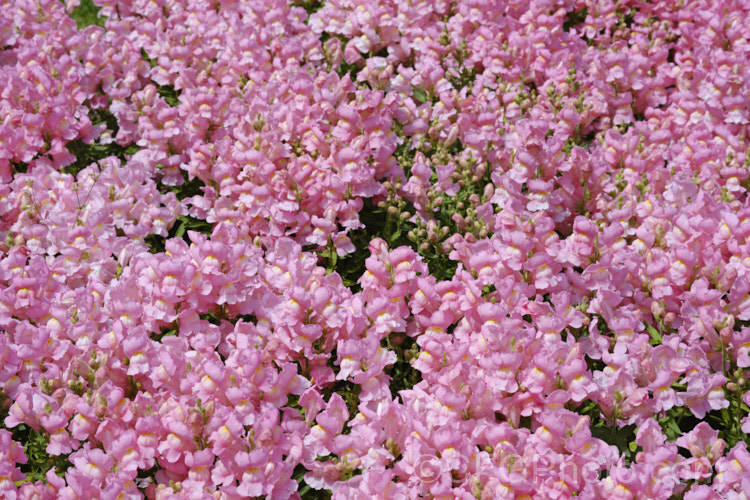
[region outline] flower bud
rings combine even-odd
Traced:
[[[215,408],[215,404],[213,400],[210,400],[209,402],[205,404],[204,409],[204,419],[207,420],[214,414]]]
[[[665,313],[665,309],[664,308],[661,304],[660,302],[654,301],[651,305],[651,311],[654,317],[654,318],[658,319],[663,317]]]
[[[664,322],[667,326],[671,326],[671,324],[675,321],[677,317],[675,313],[671,312],[667,312],[669,313],[666,313],[664,318]]]
[[[448,135],[445,142],[446,147],[449,147],[453,145],[458,137],[459,128],[457,123],[454,123],[449,130]]]
[[[465,222],[463,217],[458,213],[454,213],[451,218],[456,224],[459,228],[460,230],[465,224]]]

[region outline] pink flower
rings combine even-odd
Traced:
[[[678,446],[688,449],[695,458],[707,457],[711,463],[715,462],[718,458],[722,456],[726,443],[723,439],[718,438],[718,431],[713,430],[706,422],[700,422],[694,429],[687,434],[679,437],[675,442]]]
[[[71,455],[69,459],[75,468],[75,474],[79,474],[95,484],[101,484],[107,474],[114,464],[113,459],[107,455],[104,451],[97,448],[90,448],[88,443],[84,443],[83,448]]]
[[[684,500],[718,500],[722,498],[720,495],[709,486],[705,485],[693,485],[684,495]]]
[[[333,438],[343,430],[344,424],[348,420],[349,413],[343,398],[336,393],[334,393],[329,400],[326,409],[317,415],[316,419],[317,425],[312,428],[309,435],[304,438],[305,445],[310,447],[316,453],[323,456],[330,454],[330,448]]]

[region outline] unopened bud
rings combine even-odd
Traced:
[[[214,413],[215,409],[215,404],[213,400],[210,400],[204,407],[204,418],[207,419],[211,417]]]
[[[665,313],[665,309],[664,308],[661,304],[660,302],[654,301],[651,305],[651,311],[654,317],[658,319],[663,317]]]
[[[725,269],[718,281],[718,287],[723,290],[727,290],[731,287],[738,275],[737,269],[731,268],[725,268]]]
[[[458,137],[458,135],[459,129],[458,124],[453,124],[449,130],[447,138],[445,142],[446,147],[449,147],[453,145]]]

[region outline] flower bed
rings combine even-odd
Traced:
[[[750,92],[750,5],[747,1],[509,0],[422,1],[138,0],[0,0],[0,383],[0,495],[4,498],[332,498],[747,499],[750,493],[748,368],[750,364],[750,156],[747,151]]]

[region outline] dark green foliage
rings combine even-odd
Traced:
[[[360,70],[360,68],[355,64],[350,64],[342,61],[337,69],[335,68],[336,73],[342,78],[348,74],[350,78],[353,82],[357,82],[357,76]]]
[[[370,199],[365,199],[359,215],[361,221],[366,227],[349,232],[349,236],[356,249],[353,253],[342,257],[338,257],[332,244],[317,253],[322,257],[329,272],[338,272],[342,278],[344,285],[350,288],[355,293],[362,289],[357,282],[366,270],[365,261],[369,256],[368,245],[375,238],[381,238],[386,241],[391,249],[404,245],[413,246],[406,236],[407,231],[413,228],[413,224],[389,213],[387,208],[375,206]]]
[[[635,8],[631,8],[626,12],[623,13],[621,12],[617,14],[618,16],[620,25],[628,29],[632,27],[634,21],[636,10]]]
[[[157,459],[154,466],[149,469],[138,469],[137,478],[141,479],[145,479],[149,478],[154,479],[155,475],[161,468],[158,463],[158,459]],[[138,490],[145,495],[145,489],[139,486]],[[137,480],[135,484],[140,484]]]
[[[358,408],[359,402],[359,395],[361,391],[361,386],[346,380],[338,380],[333,385],[322,390],[323,397],[328,401],[334,392],[339,394],[344,399],[350,416],[349,421],[359,412]],[[347,424],[344,428],[342,434],[348,434],[351,430]]]
[[[62,168],[63,172],[76,176],[81,170],[98,161],[111,156],[124,157],[127,155],[131,155],[139,149],[133,145],[125,148],[116,144],[111,144],[103,145],[94,143],[90,144],[85,144],[82,140],[78,139],[67,143],[66,147],[76,158],[75,162]]]
[[[202,188],[206,186],[203,181],[196,177],[191,180],[183,169],[181,172],[184,180],[183,184],[176,186],[170,186],[159,183],[158,188],[161,193],[165,194],[172,191],[177,197],[178,200],[183,200],[190,197],[201,195],[203,194]],[[156,168],[162,168],[161,163]]]
[[[28,171],[28,164],[23,162],[10,162],[11,168],[12,173],[27,173]]]
[[[337,67],[334,67],[330,59],[328,54],[326,54],[326,58],[329,71],[333,70],[342,78],[348,74],[352,82],[357,82],[357,75],[361,68],[355,64],[349,64],[342,60]],[[320,39],[324,52],[326,51],[326,47],[325,42],[334,37],[338,38],[341,42],[341,47],[343,51],[350,39],[347,38],[342,35],[323,32]]]
[[[95,25],[104,28],[107,17],[99,16],[100,7],[94,4],[92,0],[81,0],[80,5],[71,14],[72,19],[76,21],[79,31],[91,25]]]
[[[190,242],[188,234],[188,230],[195,231],[206,235],[210,235],[213,229],[213,225],[203,220],[190,216],[178,216],[176,222],[169,231],[168,236],[163,236],[155,234],[148,235],[143,239],[149,248],[149,252],[155,254],[164,252],[166,240],[172,238],[181,238],[189,244]]]
[[[381,342],[383,346],[395,352],[397,356],[396,363],[385,368],[385,373],[391,377],[389,388],[393,397],[397,396],[401,390],[411,389],[422,380],[421,373],[411,365],[411,360],[415,359],[419,354],[420,350],[414,338],[409,337],[402,333],[392,333]]]
[[[149,57],[144,48],[141,48],[140,51],[141,56],[144,61],[148,62],[151,68],[154,68],[157,64],[156,60]]]
[[[332,493],[327,490],[316,490],[312,488],[304,482],[304,476],[309,470],[299,463],[294,470],[292,478],[300,484],[299,491],[298,489],[300,495],[303,500],[330,500],[332,497]]]
[[[304,8],[308,15],[309,16],[323,7],[324,2],[319,0],[297,0],[292,4],[295,6]]]
[[[165,243],[167,239],[176,237],[181,238],[189,244],[190,243],[188,231],[194,231],[206,235],[210,235],[213,229],[213,224],[209,223],[204,220],[188,215],[180,215],[173,226],[171,227],[167,236],[151,235],[146,236],[144,240],[149,247],[150,253],[159,253],[165,251]],[[181,171],[184,180],[183,184],[176,186],[168,186],[160,183],[158,187],[159,191],[164,194],[171,192],[175,194],[178,200],[184,200],[184,199],[203,194],[202,188],[206,185],[198,178],[189,179],[186,171]],[[157,164],[157,169],[161,166]]]
[[[75,162],[62,168],[61,171],[75,176],[82,170],[92,164],[110,156],[114,156],[120,159],[122,163],[126,163],[127,159],[138,151],[139,147],[134,144],[123,146],[115,143],[105,144],[100,144],[96,142],[89,144],[84,143],[81,139],[77,139],[66,144],[67,149],[77,158]],[[93,109],[89,111],[89,118],[92,124],[96,126],[104,125],[109,129],[114,137],[119,130],[116,118],[106,109]]]
[[[174,86],[170,85],[163,85],[161,86],[157,86],[157,90],[158,94],[162,97],[169,106],[174,107],[179,106],[179,99],[178,99],[181,94],[181,90],[175,90]]]
[[[165,337],[177,335],[179,331],[179,323],[177,319],[174,322],[167,326],[160,328],[160,333],[152,333],[150,336],[151,339],[160,342]]]
[[[462,40],[457,48],[453,53],[456,63],[455,74],[454,76],[450,70],[447,74],[448,79],[456,90],[460,90],[474,83],[476,75],[476,69],[465,67],[464,62],[470,57],[471,53],[467,46],[466,41]]]
[[[575,27],[580,24],[584,22],[588,14],[588,9],[589,8],[585,7],[578,11],[572,11],[567,13],[563,25],[563,31],[569,32],[571,28]]]
[[[189,230],[201,233],[205,235],[210,235],[213,229],[213,225],[204,220],[189,216],[177,216],[177,222],[170,231],[170,237],[180,237],[189,242],[187,235]]]
[[[432,98],[429,93],[425,88],[423,84],[418,85],[420,86],[412,86],[412,97],[420,104],[424,103],[428,101],[432,101]]]
[[[49,436],[44,432],[39,432],[24,424],[21,424],[11,429],[13,440],[22,444],[25,448],[25,452],[28,459],[27,463],[20,466],[21,471],[27,476],[27,481],[32,482],[40,480],[46,483],[46,473],[54,466],[56,474],[62,477],[67,469],[71,464],[68,460],[68,455],[53,456],[47,453],[46,448],[49,443]]]
[[[618,426],[617,421],[611,422],[601,414],[601,410],[598,404],[590,400],[585,400],[575,411],[580,414],[590,417],[590,428],[593,437],[603,440],[608,444],[616,446],[621,454],[625,459],[626,463],[630,463],[634,461],[637,448],[635,441],[635,434],[638,427],[634,424],[622,426]]]

